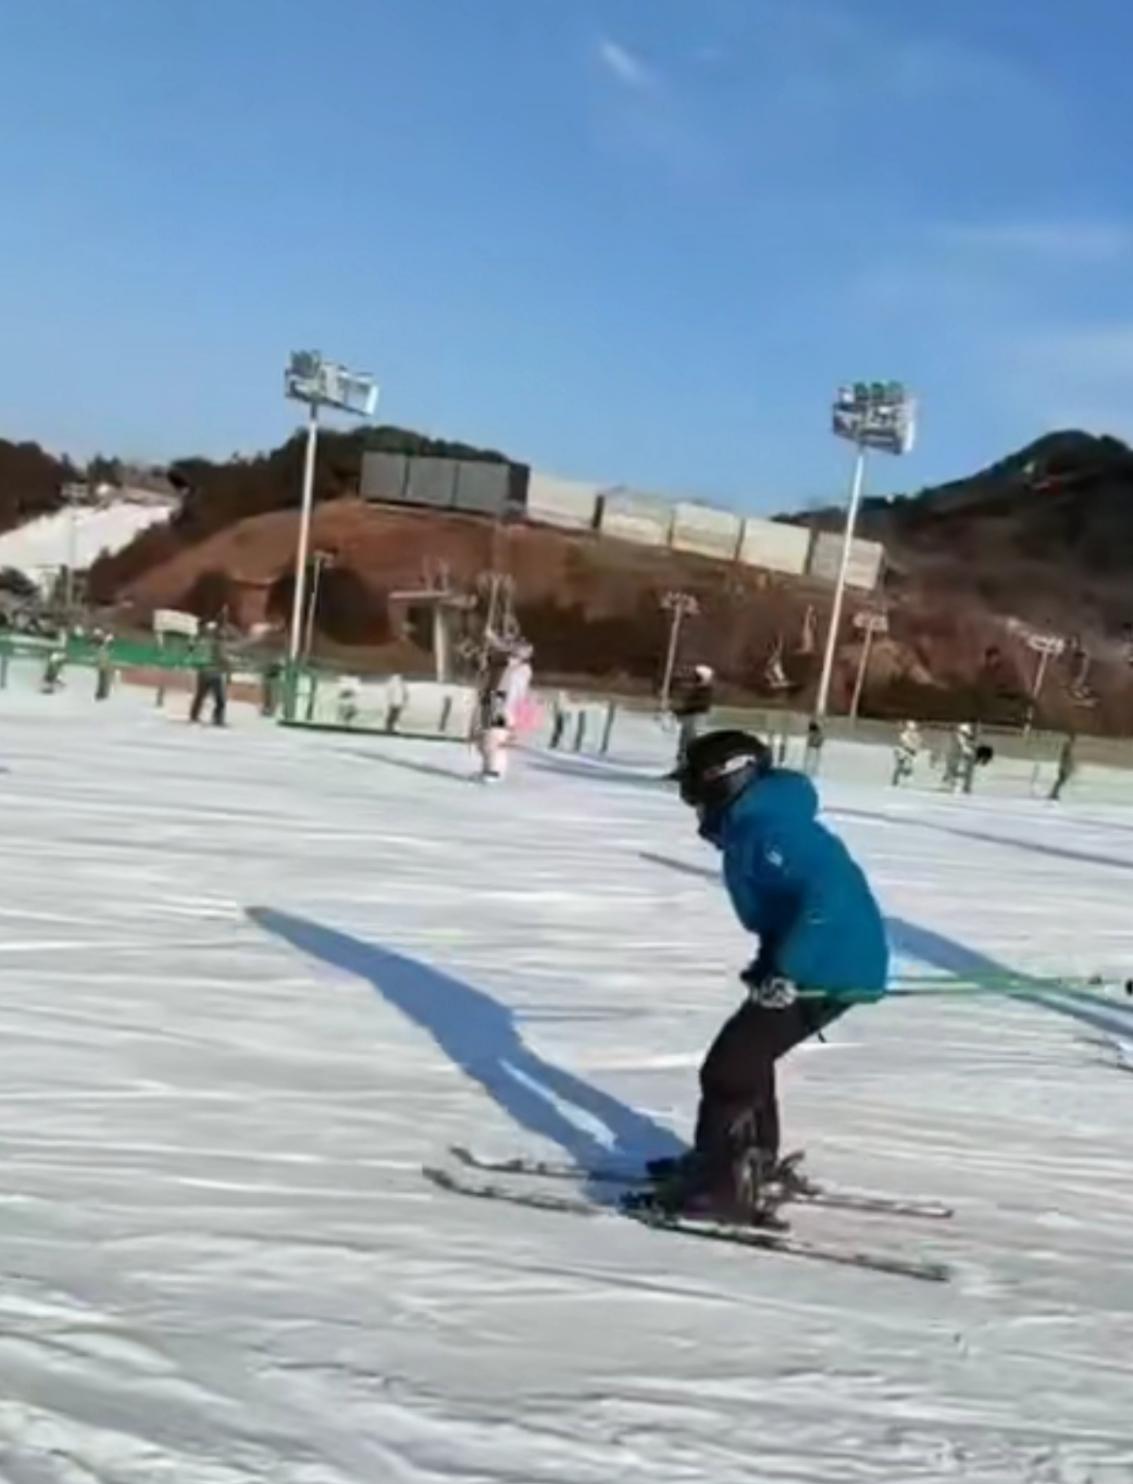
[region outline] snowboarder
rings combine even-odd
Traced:
[[[695,665],[690,677],[672,703],[671,710],[679,725],[676,765],[678,770],[683,762],[690,744],[701,731],[714,703],[714,690],[715,672],[711,666],[703,663]]]
[[[1067,733],[1061,748],[1058,760],[1056,778],[1049,795],[1050,801],[1058,801],[1065,786],[1072,778],[1077,770],[1077,761],[1075,753],[1077,738],[1073,731]]]
[[[909,720],[905,724],[898,738],[894,754],[895,765],[892,780],[893,786],[899,786],[904,779],[912,776],[917,758],[923,747],[923,737],[915,720]]]
[[[211,621],[203,625],[202,638],[197,648],[196,661],[197,669],[196,686],[189,717],[192,724],[200,721],[206,700],[212,700],[212,723],[216,726],[224,726],[227,700],[227,687],[230,663],[221,629],[217,622]]]
[[[706,734],[691,744],[679,777],[681,799],[698,812],[700,833],[722,851],[725,883],[740,923],[759,937],[759,953],[740,977],[748,992],[746,1000],[718,1033],[700,1069],[701,1096],[692,1154],[675,1163],[657,1165],[658,1201],[672,1208],[759,1220],[761,1187],[788,1176],[779,1163],[780,1134],[775,1065],[779,1057],[841,1016],[853,1000],[881,998],[886,988],[888,953],[884,922],[865,876],[842,842],[817,821],[818,798],[812,782],[797,771],[772,767],[769,750],[755,735],[724,729]]]
[[[520,640],[513,643],[507,651],[492,657],[481,689],[478,725],[478,741],[482,763],[481,777],[484,782],[501,781],[507,771],[507,748],[529,693],[532,676],[531,656],[533,652],[530,644]]]

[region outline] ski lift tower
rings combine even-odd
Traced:
[[[285,375],[285,395],[291,399],[304,402],[308,405],[307,437],[288,657],[290,682],[287,688],[287,712],[289,719],[294,712],[296,676],[302,641],[302,624],[313,499],[319,408],[326,407],[366,419],[373,418],[380,392],[375,379],[367,373],[353,372],[341,365],[325,360],[318,351],[299,351],[292,353]]]
[[[1028,634],[1027,641],[1028,646],[1038,657],[1030,693],[1023,731],[1024,737],[1029,737],[1032,731],[1042,689],[1050,661],[1058,658],[1066,651],[1067,643],[1063,637],[1052,633],[1034,633]]]
[[[868,451],[872,449],[899,456],[910,452],[915,440],[916,404],[901,382],[859,382],[840,387],[835,397],[832,413],[832,429],[835,435],[854,443],[856,450],[840,560],[813,719],[820,722],[826,717],[852,544],[863,489]]]

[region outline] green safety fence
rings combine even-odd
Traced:
[[[190,673],[199,668],[200,656],[185,642],[159,644],[154,640],[115,637],[106,650],[100,641],[87,636],[70,636],[64,641],[21,634],[0,634],[0,689],[6,686],[11,661],[32,661],[43,665],[51,653],[62,649],[66,666],[95,669],[108,662],[112,668],[131,668]],[[265,676],[274,668],[276,681],[272,710],[282,701],[282,717],[290,720],[313,717],[319,683],[332,680],[337,672],[313,666],[291,668],[273,656],[242,656],[237,652],[229,656],[234,671]]]

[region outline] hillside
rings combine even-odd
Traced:
[[[754,570],[724,569],[711,560],[520,523],[502,525],[460,514],[374,506],[352,497],[320,503],[313,519],[312,548],[333,553],[336,563],[323,577],[319,607],[319,633],[333,643],[377,649],[404,642],[405,606],[390,598],[444,572],[455,591],[472,593],[485,573],[503,573],[513,579],[518,620],[539,651],[542,672],[627,679],[647,686],[656,681],[668,623],[659,599],[677,586],[696,594],[703,612],[685,628],[687,650],[711,661],[744,693],[759,690],[768,656],[779,638],[786,640],[786,670],[799,688],[811,680],[814,655],[797,653],[805,610],[816,592]],[[282,622],[290,609],[297,517],[292,510],[266,513],[236,523],[109,588],[106,575],[119,563],[113,558],[95,567],[98,596],[129,604],[140,619],[158,606],[185,606],[205,613],[225,606],[245,624],[265,620]],[[415,664],[424,671],[429,663],[422,630]]]
[[[59,460],[47,453],[36,442],[12,443],[0,437],[0,534],[60,508],[62,502],[61,485],[81,477],[65,456]]]
[[[196,457],[178,459],[170,466],[169,475],[183,495],[180,511],[167,527],[147,533],[125,550],[98,566],[93,576],[96,586],[108,596],[143,573],[238,522],[253,516],[295,506],[302,479],[305,437],[298,432],[278,448],[267,453],[220,463]],[[432,438],[392,426],[381,426],[348,433],[325,430],[319,436],[315,484],[316,503],[358,493],[362,454],[369,450],[508,463],[501,453],[451,441]]]
[[[897,578],[913,578],[920,586],[973,595],[992,607],[1068,633],[1089,628],[1116,638],[1133,619],[1133,451],[1117,439],[1070,431],[1049,434],[976,475],[908,496],[863,501],[860,532],[884,543]],[[806,518],[825,528],[840,529],[842,512],[833,507]]]
[[[1042,628],[1067,637],[1066,653],[1051,667],[1041,715],[1048,724],[1121,731],[1133,727],[1130,651],[1133,567],[1133,452],[1116,440],[1071,432],[1050,435],[970,478],[908,496],[865,501],[860,532],[886,544],[889,560],[884,593],[891,633],[874,648],[863,709],[878,715],[973,716],[1011,723],[1021,720],[1035,667],[1028,634]],[[347,648],[358,661],[428,669],[426,630],[390,595],[432,580],[443,568],[455,588],[470,592],[489,570],[513,579],[519,618],[539,650],[541,672],[651,687],[657,681],[667,628],[659,599],[675,586],[699,597],[702,614],[686,628],[683,653],[714,662],[732,694],[807,705],[830,588],[577,533],[446,513],[370,506],[355,499],[362,453],[368,448],[502,460],[504,455],[383,428],[349,435],[330,433],[320,440],[314,546],[336,555],[323,587],[316,632],[324,653]],[[203,614],[226,608],[245,622],[283,623],[290,601],[303,441],[297,436],[270,453],[220,464],[182,459],[169,472],[185,498],[179,513],[93,565],[89,588],[96,601],[123,604],[142,623],[155,606],[185,606]],[[847,624],[836,670],[835,706],[846,705],[860,652],[858,634]],[[795,519],[836,530],[843,516],[834,508]],[[47,475],[37,467],[38,499],[51,496]]]

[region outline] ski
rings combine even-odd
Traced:
[[[946,1264],[929,1259],[907,1258],[830,1242],[817,1242],[796,1237],[781,1231],[667,1214],[651,1208],[628,1209],[618,1205],[605,1206],[582,1198],[529,1188],[515,1189],[487,1178],[482,1179],[437,1167],[425,1166],[422,1173],[432,1184],[447,1192],[485,1200],[493,1200],[540,1211],[600,1218],[617,1217],[656,1230],[707,1240],[761,1249],[781,1255],[858,1268],[928,1282],[948,1282],[951,1273]]]
[[[796,1203],[868,1214],[931,1220],[951,1220],[955,1210],[944,1203],[928,1199],[896,1197],[871,1192],[846,1189],[808,1180],[797,1188],[788,1189],[781,1197],[781,1203]],[[486,1158],[463,1146],[450,1146],[449,1154],[467,1168],[495,1174],[641,1187],[650,1185],[649,1176],[642,1170],[621,1169],[615,1166],[588,1166],[569,1161],[542,1160],[519,1157],[496,1159]]]

